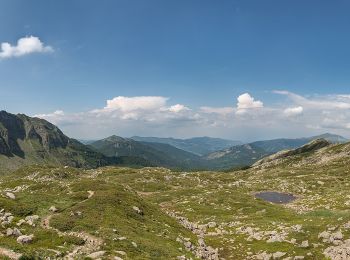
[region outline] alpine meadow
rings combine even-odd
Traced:
[[[350,0],[311,0],[307,1],[277,0],[60,0],[0,0],[0,259],[31,260],[197,260],[350,260]]]

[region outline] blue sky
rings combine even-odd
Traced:
[[[345,96],[349,92],[350,80],[350,1],[252,0],[233,1],[179,0],[174,1],[154,0],[80,0],[31,0],[2,0],[0,11],[0,43],[11,43],[13,53],[0,60],[0,101],[2,108],[10,112],[41,116],[59,125],[66,133],[75,137],[93,138],[114,133],[124,135],[170,135],[181,137],[208,135],[239,139],[254,139],[285,136],[300,136],[329,131],[347,135],[350,124],[347,106],[336,107],[328,106],[314,106],[315,102],[341,102],[346,104],[350,102]],[[130,117],[130,109],[121,108],[119,102],[145,102],[136,97],[168,97],[164,103],[160,102],[154,109],[162,111],[160,117],[143,119],[155,111],[137,105]],[[17,40],[37,36],[43,49],[15,55]],[[263,107],[257,107],[251,102],[244,119],[239,112],[239,96],[248,92],[250,98],[263,103]],[[92,119],[91,111],[111,109],[102,122]],[[105,123],[103,128],[95,131],[85,131],[84,119],[97,124]],[[203,113],[203,107],[228,109],[222,120],[223,113]],[[176,121],[173,114],[166,114],[165,110],[178,104],[186,108],[176,112]],[[131,98],[117,101],[117,108],[108,108],[106,102],[120,96]],[[271,125],[262,128],[264,116],[275,119]],[[153,125],[151,121],[162,122],[162,127]],[[289,91],[282,94],[275,94],[274,90]],[[293,95],[306,99],[309,103],[298,100]],[[289,116],[281,119],[276,111]],[[295,111],[292,119],[288,111]],[[158,101],[150,98],[147,102]],[[320,120],[327,123],[317,124]]]

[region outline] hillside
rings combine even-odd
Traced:
[[[259,160],[265,156],[270,154],[263,149],[253,144],[246,144],[244,145],[234,146],[230,148],[212,153],[204,157],[208,162],[212,169],[226,169],[245,166],[248,166]]]
[[[32,118],[22,114],[15,115],[2,111],[0,113],[0,164],[1,166],[0,173],[5,173],[16,169],[24,165],[37,164],[66,165],[77,167],[81,167],[90,168],[117,163],[116,159],[107,157],[95,151],[75,140],[67,137],[54,125],[42,119],[36,118]]]
[[[198,137],[187,139],[164,138],[152,137],[143,137],[135,136],[130,138],[133,140],[143,142],[159,143],[168,144],[185,151],[193,153],[197,155],[205,155],[215,151],[224,149],[233,146],[243,144],[239,141],[236,141],[218,138],[204,137]]]
[[[307,144],[295,149],[288,150],[284,150],[270,156],[268,156],[258,161],[254,164],[253,163],[253,167],[260,166],[262,165],[265,166],[272,164],[276,164],[280,162],[282,160],[289,159],[290,157],[300,155],[305,156],[310,153],[314,152],[322,148],[327,147],[331,145],[331,142],[328,141],[324,139],[316,139]]]
[[[182,169],[189,169],[204,168],[204,164],[200,157],[196,155],[177,148],[170,145],[161,143],[141,142],[116,136],[112,136],[92,143],[89,145],[106,156],[112,157],[125,156],[141,158],[149,162],[151,165]]]
[[[70,257],[74,259],[84,259],[84,257],[108,259],[193,259],[197,258],[210,260],[229,259],[348,259],[350,240],[350,195],[348,187],[350,180],[350,143],[331,145],[323,140],[317,140],[280,158],[272,164],[255,166],[247,170],[228,172],[176,172],[163,168],[151,168],[135,169],[116,167],[108,167],[91,170],[86,170],[63,167],[59,168],[33,166],[21,169],[10,175],[0,177],[0,214],[3,220],[0,231],[3,235],[0,244],[0,253],[18,260],[19,256],[34,257]],[[269,202],[272,196],[264,198],[265,193],[293,198],[287,202]]]
[[[343,137],[327,133],[322,135],[305,138],[289,139],[279,139],[258,141],[243,145],[234,146],[223,150],[214,152],[203,157],[206,159],[213,169],[224,169],[243,166],[248,166],[269,155],[282,151],[286,150],[295,149],[308,143],[314,140],[323,139],[331,143],[343,143],[348,140]]]

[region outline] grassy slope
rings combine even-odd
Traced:
[[[287,256],[305,256],[305,259],[324,259],[323,250],[331,245],[318,240],[318,234],[332,227],[336,230],[341,230],[346,240],[350,237],[350,232],[344,226],[350,219],[350,189],[350,166],[347,154],[349,144],[334,146],[304,155],[298,155],[282,161],[275,165],[228,173],[209,172],[187,173],[172,172],[166,169],[158,168],[133,169],[110,167],[87,171],[58,168],[31,168],[19,171],[14,175],[3,177],[0,188],[13,187],[24,184],[30,186],[27,190],[16,193],[18,198],[14,201],[4,198],[0,198],[0,205],[19,216],[33,211],[41,216],[49,215],[48,208],[55,204],[61,211],[52,218],[52,225],[62,230],[85,231],[103,239],[106,243],[103,247],[109,255],[113,255],[115,249],[127,252],[129,259],[171,259],[186,252],[177,250],[183,245],[174,241],[179,233],[195,242],[195,237],[162,212],[160,208],[188,218],[192,222],[203,224],[213,221],[217,223],[218,227],[208,229],[204,237],[207,244],[219,248],[220,256],[226,259],[246,259],[263,251],[270,253],[280,251],[285,252]],[[78,242],[64,237],[59,238],[55,233],[37,228],[32,230],[37,238],[34,243],[23,247],[14,242],[13,238],[1,239],[0,246],[28,252],[36,250],[46,255],[44,248],[56,248],[67,240],[65,247],[62,251],[69,250]],[[248,235],[237,232],[240,227],[251,227],[264,231],[286,232],[286,240],[296,239],[296,244],[281,242],[268,243],[265,239],[248,241]],[[253,193],[266,190],[276,190],[295,194],[298,198],[295,202],[287,205],[276,205],[254,198]],[[136,214],[132,209],[135,204],[145,212],[144,216]],[[32,173],[38,173],[32,181],[22,178]],[[95,195],[86,201],[89,189],[95,191]],[[302,225],[301,232],[291,230],[294,225]],[[113,237],[126,236],[127,240],[113,241]],[[310,246],[306,248],[300,247],[301,243],[307,239]],[[82,211],[82,216],[70,216],[71,212]],[[139,246],[135,249],[130,242],[135,241]],[[331,161],[323,160],[331,156],[335,156]],[[31,228],[25,233],[31,233]]]
[[[109,256],[118,255],[113,251],[120,250],[127,252],[128,259],[170,259],[183,254],[178,249],[182,245],[176,241],[176,236],[193,237],[191,233],[183,228],[174,220],[163,213],[154,205],[145,201],[127,187],[109,180],[108,176],[91,177],[103,172],[77,170],[70,168],[63,168],[35,167],[34,166],[18,171],[11,176],[3,177],[3,182],[0,186],[1,190],[26,185],[26,189],[16,194],[16,201],[5,198],[0,198],[0,208],[4,208],[15,215],[17,220],[29,214],[38,214],[42,219],[51,214],[49,210],[50,206],[54,205],[59,209],[59,213],[55,214],[50,221],[51,225],[61,231],[73,231],[78,232],[83,231],[103,239],[104,243],[101,249],[106,251]],[[9,248],[28,255],[52,256],[56,254],[46,249],[59,250],[62,254],[73,249],[75,243],[82,243],[68,236],[60,237],[53,231],[44,229],[38,225],[34,228],[24,225],[20,229],[26,234],[34,233],[35,239],[33,243],[23,246],[16,243],[14,238],[10,237],[1,238],[0,247]],[[143,210],[143,215],[136,213],[131,207],[136,206]],[[88,199],[88,190],[94,191],[94,195]],[[71,217],[71,212],[82,212],[81,216],[75,215]],[[118,240],[117,237],[126,237],[126,240]],[[133,247],[132,242],[137,243],[137,248]],[[122,167],[115,171],[125,171]],[[129,168],[127,172],[133,172]],[[4,232],[5,228],[0,228]]]

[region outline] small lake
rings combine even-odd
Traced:
[[[295,200],[296,198],[293,194],[283,193],[279,192],[267,191],[265,192],[260,192],[255,194],[255,197],[266,201],[278,204],[286,204],[291,202]]]

